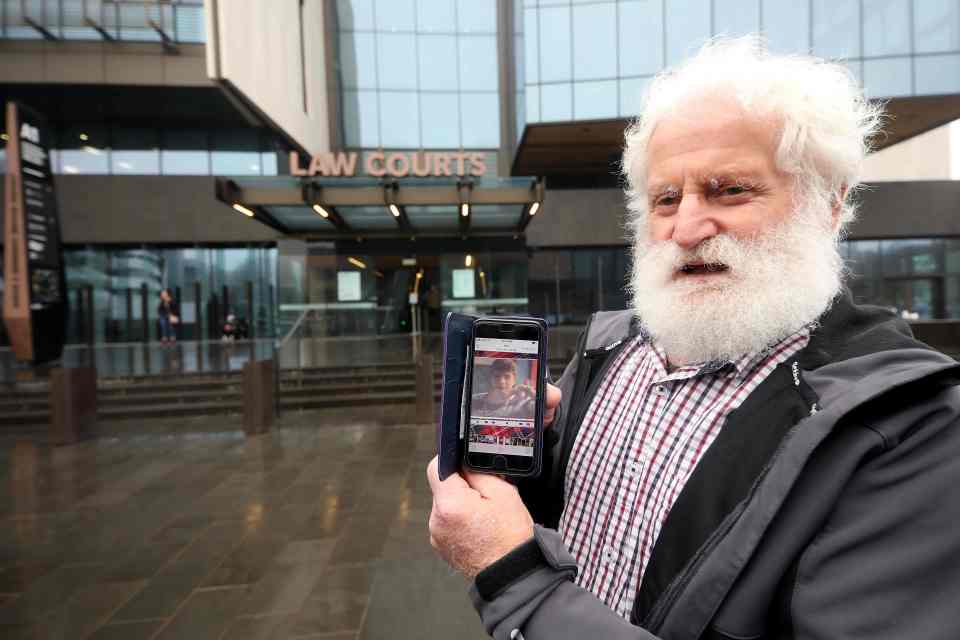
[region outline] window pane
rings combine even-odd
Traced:
[[[458,30],[462,33],[496,33],[497,29],[496,8],[497,3],[493,1],[473,0],[457,0],[457,16]]]
[[[500,142],[499,97],[497,93],[486,93],[482,94],[465,94],[461,96],[462,145],[467,148],[494,148],[499,146]]]
[[[177,40],[181,42],[194,43],[201,43],[205,42],[205,29],[203,7],[175,6],[175,28]]]
[[[539,46],[538,35],[538,15],[536,10],[527,8],[524,12],[524,60],[525,82],[529,84],[534,84],[539,82],[539,63],[538,50]]]
[[[572,101],[571,96],[572,88],[570,83],[561,83],[563,84],[541,85],[541,121],[568,121],[572,119]]]
[[[384,89],[416,89],[416,74],[412,73],[417,63],[416,57],[415,38],[414,34],[378,34],[378,43],[377,58],[379,62],[378,71],[379,88]]]
[[[805,53],[810,50],[809,34],[810,30],[810,14],[808,2],[798,2],[784,3],[780,0],[763,0],[762,11],[763,31],[767,38],[771,50],[780,52]]]
[[[498,87],[497,49],[495,36],[464,36],[459,38],[459,61],[461,90],[481,90],[496,91]]]
[[[562,81],[571,79],[571,36],[570,9],[565,7],[544,9],[540,11],[540,32],[549,36],[541,39],[539,55],[540,63],[540,77],[542,82]]]
[[[915,18],[914,23],[915,32],[914,43],[914,51],[925,53],[947,51],[954,51],[960,49],[960,5],[954,0],[921,0],[914,3]]]
[[[617,57],[616,44],[617,40],[616,9],[615,4],[599,4],[573,7],[574,44],[574,79],[585,79],[614,78],[617,73],[616,63]]]
[[[942,258],[943,245],[941,239],[926,239],[894,240],[882,241],[882,267],[884,276],[894,276],[939,273],[943,271]]]
[[[344,136],[347,146],[354,147],[376,147],[380,145],[379,120],[377,101],[377,93],[373,91],[343,91]]]
[[[260,153],[256,151],[212,151],[211,156],[212,171],[214,175],[260,175],[261,171],[260,158]]]
[[[422,146],[436,148],[458,148],[460,144],[459,104],[456,93],[421,93],[420,98],[422,136]]]
[[[585,82],[574,83],[574,95],[575,119],[599,119],[616,117],[618,112],[617,87],[617,80]]]
[[[109,174],[109,155],[108,150],[91,146],[83,149],[64,149],[60,151],[60,159],[61,169],[64,174]]]
[[[454,33],[456,29],[456,20],[454,4],[446,0],[417,0],[418,32],[431,32]]]
[[[623,2],[619,8],[619,72],[621,76],[636,75],[648,75],[656,73],[663,68],[663,49],[664,43],[662,1],[658,0],[642,0],[635,2]],[[637,33],[644,34],[644,37],[637,37]]]
[[[540,122],[540,86],[531,85],[526,88],[526,98],[525,102],[526,118],[527,122]],[[517,131],[518,139],[522,134],[522,128]]]
[[[910,0],[863,0],[864,20],[863,31],[865,56],[897,55],[910,53]]]
[[[714,0],[714,33],[718,35],[739,36],[758,32],[760,27],[759,0]]]
[[[640,112],[643,94],[652,78],[649,77],[645,78],[630,78],[620,80],[620,110],[619,115],[625,117],[636,117]]]
[[[912,71],[910,57],[870,60],[864,60],[864,85],[867,96],[873,98],[879,98],[911,95],[912,91],[911,80]]]
[[[384,91],[379,94],[381,119],[383,124],[381,137],[383,146],[387,147],[414,148],[418,147],[420,140],[418,97],[416,92],[408,92]]]
[[[161,166],[163,175],[210,175],[209,151],[161,150]]]
[[[345,33],[340,35],[340,51],[339,62],[342,81],[345,88],[376,88],[376,63],[374,35],[369,33]]]
[[[454,91],[458,89],[457,62],[457,44],[455,36],[441,35],[427,35],[418,37],[418,46],[420,89],[427,90]]]
[[[416,14],[413,0],[377,0],[375,6],[377,31],[404,31],[411,32],[415,30],[415,18]]]
[[[686,58],[696,51],[710,36],[710,0],[671,0],[666,7],[667,64],[674,64]]]
[[[859,0],[813,0],[813,52],[817,55],[828,58],[860,57],[860,5]]]
[[[119,174],[158,175],[160,172],[158,148],[148,150],[113,150],[111,154],[112,173]]]
[[[338,0],[337,5],[339,28],[346,31],[353,30],[374,30],[373,7],[373,0]]]
[[[935,95],[957,93],[960,89],[960,55],[939,55],[935,56],[924,56],[915,58],[916,72],[916,94]]]
[[[261,163],[262,175],[269,175],[271,176],[278,175],[278,153],[271,151],[267,152],[261,152]]]

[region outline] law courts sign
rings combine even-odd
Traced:
[[[377,151],[365,154],[362,165],[364,175],[378,178],[387,176],[398,178],[411,176],[422,177],[460,177],[469,176],[478,177],[484,175],[487,169],[485,153],[468,151],[450,152],[389,152]],[[305,167],[301,162],[299,152],[291,151],[289,155],[289,163],[290,175],[302,177],[325,176],[356,176],[360,157],[357,152],[329,152],[313,155]]]
[[[49,130],[40,115],[15,102],[6,105],[7,157],[7,172],[5,177],[4,266],[4,282],[3,317],[15,356],[18,360],[39,363],[59,359],[65,342],[66,290],[62,259],[60,229],[49,158]]]

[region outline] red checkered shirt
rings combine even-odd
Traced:
[[[571,453],[565,481],[565,507],[558,529],[579,566],[578,584],[596,595],[621,616],[629,619],[640,582],[661,528],[671,508],[699,460],[718,434],[727,415],[739,406],[775,368],[805,347],[809,340],[809,329],[805,327],[759,354],[744,357],[732,363],[683,366],[669,373],[664,352],[642,336],[631,338],[606,373],[586,413]]]

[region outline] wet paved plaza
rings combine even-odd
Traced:
[[[467,599],[465,581],[434,556],[425,531],[431,500],[423,468],[434,452],[434,427],[361,422],[345,425],[336,413],[287,414],[269,435],[244,439],[238,417],[114,425],[82,444],[53,448],[40,440],[0,439],[0,637],[7,639],[244,639],[327,638],[331,639],[456,637],[460,640],[486,637]]]

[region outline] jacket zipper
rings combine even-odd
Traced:
[[[576,414],[572,415],[573,421],[566,423],[564,431],[564,440],[561,453],[563,464],[561,476],[564,486],[566,470],[574,441],[587,411],[598,388],[601,381],[611,367],[620,351],[629,343],[629,337],[602,347],[583,351],[582,356],[589,368],[584,370],[582,378],[578,370],[578,379],[575,386],[574,393],[575,398],[581,397],[579,392],[589,377],[592,366],[592,360],[600,356],[606,355],[606,359],[593,380],[590,384],[577,409]]]
[[[784,448],[797,428],[795,426],[786,433],[781,443],[763,469],[746,499],[742,501],[720,527],[715,531],[694,556],[687,569],[666,593],[662,596],[643,622],[642,626],[652,633],[659,633],[662,624],[678,598],[698,571],[704,560],[711,553],[739,519],[746,507],[753,498],[756,487],[760,485],[779,458]],[[637,625],[635,613],[637,604],[635,600],[633,614],[630,621]]]

